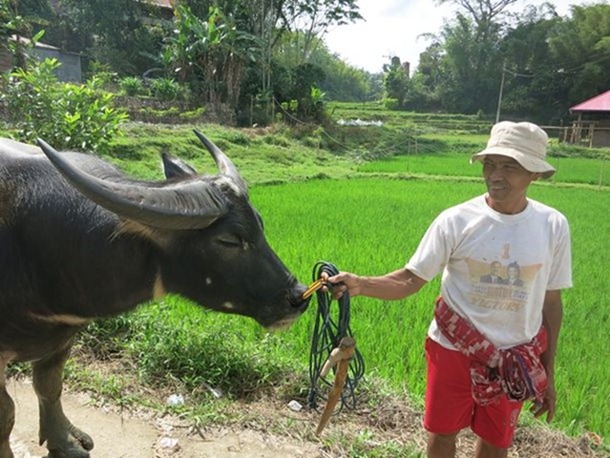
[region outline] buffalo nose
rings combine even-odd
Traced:
[[[300,283],[296,284],[293,290],[292,297],[289,303],[295,308],[304,310],[308,306],[311,299],[311,296],[305,299],[302,297],[307,290],[307,286]]]

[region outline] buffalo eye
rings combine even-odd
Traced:
[[[245,250],[249,248],[249,244],[247,241],[236,235],[230,234],[221,234],[217,239],[218,243],[226,247],[231,248],[241,248]]]

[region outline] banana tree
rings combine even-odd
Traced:
[[[225,13],[217,6],[210,7],[207,18],[198,18],[187,5],[178,5],[175,11],[175,32],[167,41],[162,58],[166,66],[173,69],[180,81],[189,82],[197,94],[202,95],[205,103],[218,104],[226,104],[232,107],[237,106],[242,75],[249,60],[254,60],[259,47],[256,38],[250,34],[237,29],[233,16]]]

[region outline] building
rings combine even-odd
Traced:
[[[610,90],[609,90],[594,97],[584,101],[570,108],[570,113],[578,115],[577,120],[573,122],[570,143],[585,143],[592,147],[610,147]]]
[[[66,52],[56,47],[41,42],[37,42],[29,53],[38,60],[42,61],[48,58],[56,58],[62,65],[55,71],[57,76],[58,80],[66,82],[75,82],[80,83],[83,79],[82,74],[81,57],[79,54]],[[14,57],[7,48],[0,48],[0,72],[7,72],[13,69],[14,63]],[[26,45],[30,45],[30,40],[26,38],[13,35],[10,39],[16,42],[17,40]]]

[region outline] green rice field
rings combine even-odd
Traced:
[[[306,284],[310,279],[312,266],[318,259],[333,262],[339,269],[372,275],[381,274],[403,266],[431,221],[443,209],[484,191],[481,182],[382,179],[336,180],[323,180],[275,186],[259,186],[251,190],[252,201],[265,217],[267,235],[272,245],[289,266]],[[610,368],[606,365],[610,351],[608,331],[610,324],[610,287],[607,280],[610,267],[610,218],[610,193],[606,190],[562,187],[535,183],[529,195],[562,211],[570,220],[573,242],[574,288],[564,293],[564,321],[557,361],[558,412],[554,424],[570,434],[592,431],[607,437],[609,433]],[[426,286],[418,295],[402,301],[386,302],[358,297],[352,300],[351,322],[358,345],[366,361],[367,373],[386,378],[397,388],[406,390],[421,402],[424,386],[424,365],[423,340],[433,312],[432,303],[438,292],[438,279]],[[315,312],[311,310],[281,337],[297,355],[307,355]]]
[[[412,148],[403,154],[397,155],[381,160],[366,163],[358,167],[358,171],[369,173],[392,173],[438,175],[461,177],[480,177],[480,166],[476,164],[468,166],[469,154],[453,151],[428,153],[425,148],[419,147],[417,151]],[[600,157],[587,159],[576,157],[550,157],[549,162],[558,170],[552,179],[553,182],[570,183],[578,183],[602,186],[610,186],[610,158],[600,154]],[[468,151],[477,152],[478,148],[472,148]],[[480,143],[479,149],[483,149],[484,143]]]
[[[404,266],[431,221],[441,210],[484,192],[480,164],[468,165],[469,155],[485,147],[485,133],[462,134],[445,133],[422,135],[416,142],[400,140],[401,131],[383,141],[394,146],[394,153],[366,160],[349,153],[335,155],[323,149],[294,142],[289,136],[251,137],[209,125],[201,130],[208,132],[233,159],[250,185],[250,198],[264,218],[267,238],[282,259],[304,284],[310,282],[315,262],[322,260],[334,263],[340,269],[368,275],[382,274]],[[606,445],[610,434],[610,369],[607,364],[610,353],[610,287],[607,278],[610,274],[610,170],[606,170],[610,152],[553,146],[549,160],[559,171],[551,181],[532,184],[529,195],[565,213],[572,230],[574,287],[564,293],[564,321],[557,358],[558,411],[553,426],[577,437],[589,431],[603,436]],[[252,392],[265,383],[286,379],[285,368],[303,375],[302,386],[296,387],[297,393],[306,393],[309,350],[315,317],[315,303],[289,330],[271,334],[249,319],[232,315],[205,313],[178,297],[172,296],[108,323],[94,324],[81,342],[99,352],[100,341],[112,352],[115,345],[127,349],[143,379],[157,383],[169,374],[194,389],[203,383],[219,386],[229,392]],[[422,408],[425,379],[424,338],[433,313],[433,302],[438,293],[439,279],[433,280],[416,295],[401,301],[389,302],[357,297],[351,303],[351,327],[365,361],[365,381],[379,378]],[[198,168],[209,165],[209,158],[192,149],[191,133],[157,130],[134,141],[124,140],[112,158],[136,175],[157,178],[158,145],[150,143],[153,139],[182,157],[195,161]],[[368,132],[350,130],[351,136],[372,137]],[[525,413],[523,422],[535,421]]]

